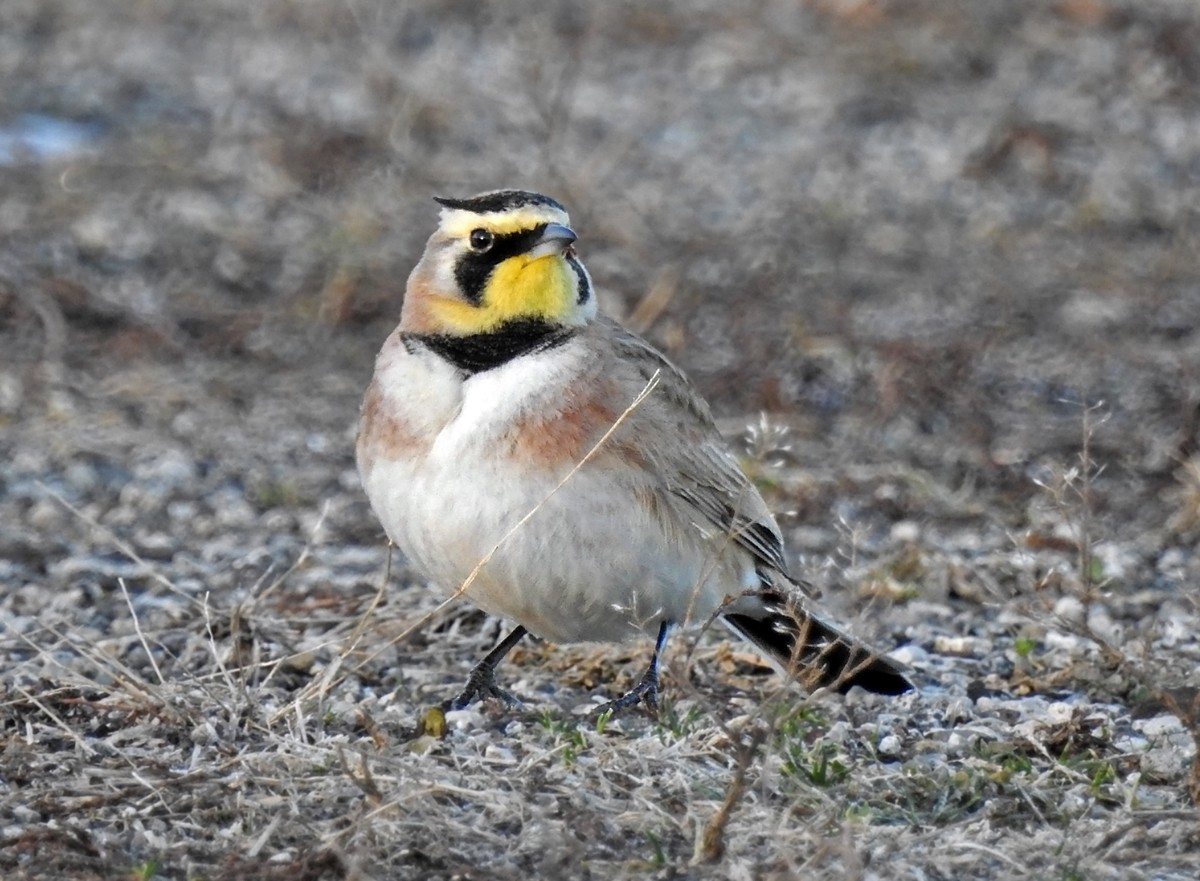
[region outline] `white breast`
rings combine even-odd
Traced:
[[[505,454],[505,434],[523,415],[545,407],[579,372],[585,352],[571,343],[530,357],[523,357],[463,381],[423,352],[386,367],[397,374],[385,380],[400,404],[412,422],[432,431],[425,454],[378,463],[365,480],[366,491],[387,532],[406,557],[444,590],[455,591],[490,553],[465,596],[484,610],[521,622],[534,633],[555,641],[619,640],[655,630],[663,616],[679,622],[704,619],[728,593],[736,593],[754,583],[753,568],[745,554],[730,555],[727,540],[707,541],[699,532],[668,535],[653,514],[635,503],[630,482],[607,468],[583,468],[556,490],[570,466],[541,469],[518,464]]]
[[[461,407],[453,419],[443,428],[434,444],[433,456],[463,459],[491,456],[497,439],[503,436],[519,418],[548,406],[580,371],[585,353],[576,346],[567,344],[530,356],[516,358],[506,364],[471,376],[461,386]]]

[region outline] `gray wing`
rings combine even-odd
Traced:
[[[650,344],[613,321],[601,318],[602,331],[610,335],[617,357],[613,369],[634,369],[644,384],[658,370],[659,382],[644,403],[629,415],[628,430],[637,433],[639,448],[644,450],[662,491],[682,503],[682,507],[695,518],[728,534],[733,542],[750,553],[756,561],[786,576],[787,570],[780,531],[766,503],[741,468],[716,427],[708,407],[684,374]]]

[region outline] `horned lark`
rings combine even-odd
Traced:
[[[913,687],[898,667],[815,613],[787,568],[779,527],[714,426],[708,407],[681,371],[644,340],[598,313],[591,279],[575,252],[576,235],[561,203],[531,191],[503,190],[462,199],[440,198],[441,220],[409,278],[399,326],[384,342],[362,409],[356,456],[363,486],[389,537],[414,567],[445,590],[460,590],[479,608],[517,623],[515,629],[475,667],[463,691],[442,706],[456,709],[484,696],[516,701],[494,683],[495,666],[529,632],[554,642],[613,641],[656,636],[653,661],[634,689],[604,707],[614,710],[657,699],[659,658],[670,628],[718,618],[809,687],[836,686],[896,695]]]

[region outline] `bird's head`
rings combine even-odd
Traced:
[[[401,327],[413,333],[465,337],[502,332],[508,326],[528,328],[544,325],[548,332],[585,325],[597,312],[589,276],[574,252],[575,237],[565,207],[550,197],[521,190],[499,190],[461,199],[436,197],[442,208],[439,226],[430,238],[422,258],[410,276]]]

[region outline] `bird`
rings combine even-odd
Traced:
[[[463,689],[440,705],[452,711],[489,698],[514,707],[521,702],[496,681],[496,666],[528,633],[552,643],[655,641],[650,663],[632,689],[598,708],[602,713],[658,704],[660,661],[671,629],[720,621],[804,685],[896,695],[915,689],[903,666],[875,651],[817,610],[803,583],[789,574],[782,534],[770,510],[718,430],[708,405],[683,372],[644,339],[598,311],[592,280],[579,257],[567,209],[554,198],[527,190],[502,188],[465,198],[437,197],[440,218],[408,280],[398,326],[382,343],[360,413],[355,455],[364,492],[389,539],[425,579],[516,625],[472,670]]]

